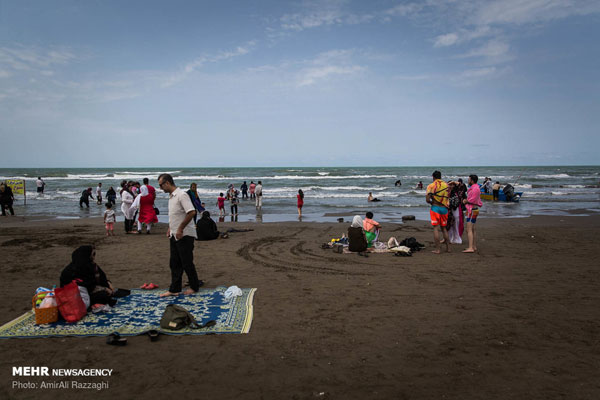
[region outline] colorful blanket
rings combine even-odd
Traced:
[[[133,289],[128,297],[118,298],[118,303],[110,312],[90,313],[77,323],[69,324],[63,321],[45,325],[36,325],[33,310],[0,327],[0,339],[13,338],[55,337],[74,336],[105,336],[117,331],[122,336],[135,336],[151,330],[157,330],[163,334],[177,335],[198,334],[248,333],[253,319],[253,297],[256,289],[242,289],[242,295],[226,300],[223,295],[227,288],[219,287],[215,289],[202,289],[194,295],[162,298],[158,296],[165,290],[148,290]],[[171,303],[180,305],[190,311],[200,325],[211,320],[217,321],[215,326],[196,330],[188,328],[176,331],[160,329],[160,320],[166,306]]]

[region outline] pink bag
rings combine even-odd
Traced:
[[[77,322],[85,316],[87,312],[85,305],[81,297],[78,285],[74,280],[72,282],[60,288],[55,288],[55,296],[58,306],[58,310],[67,323],[72,323]]]

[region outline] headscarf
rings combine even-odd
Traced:
[[[92,290],[96,284],[96,267],[91,258],[94,248],[90,245],[87,245],[78,247],[72,254],[72,260],[70,264],[63,269],[60,278],[60,283],[61,287],[68,284],[74,280],[79,280],[78,284],[85,287],[89,290]]]
[[[149,193],[149,191],[146,185],[145,185],[141,186],[141,188],[140,195],[143,196],[147,196]]]
[[[356,228],[362,228],[363,226],[363,222],[362,218],[358,215],[355,215],[353,218],[351,225],[351,227]]]

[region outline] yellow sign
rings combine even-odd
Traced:
[[[17,194],[24,195],[25,193],[25,181],[20,179],[8,179],[6,180],[5,181],[7,185],[7,186],[11,187],[13,194]]]

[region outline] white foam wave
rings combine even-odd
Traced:
[[[181,173],[181,170],[177,170],[173,171],[141,171],[143,172],[137,171],[121,171],[115,172],[115,174],[119,174],[138,175],[144,175],[157,176],[164,173],[172,174],[176,174]]]
[[[545,179],[564,178],[570,178],[570,175],[562,173],[560,174],[543,174],[535,175],[536,178]]]
[[[218,180],[230,182],[253,181],[255,182],[259,180],[263,181],[276,180],[324,180],[347,179],[381,179],[394,178],[394,175],[354,175],[342,176],[338,175],[318,176],[285,175],[281,175],[256,177],[242,177],[244,176],[235,177],[219,175],[181,175],[174,178],[178,180],[195,180],[199,181],[204,180]]]
[[[67,179],[74,179],[72,180],[81,179],[92,179],[107,178],[109,174],[67,174],[66,180]]]
[[[322,176],[326,176],[330,174],[329,172],[318,172],[318,175]]]

